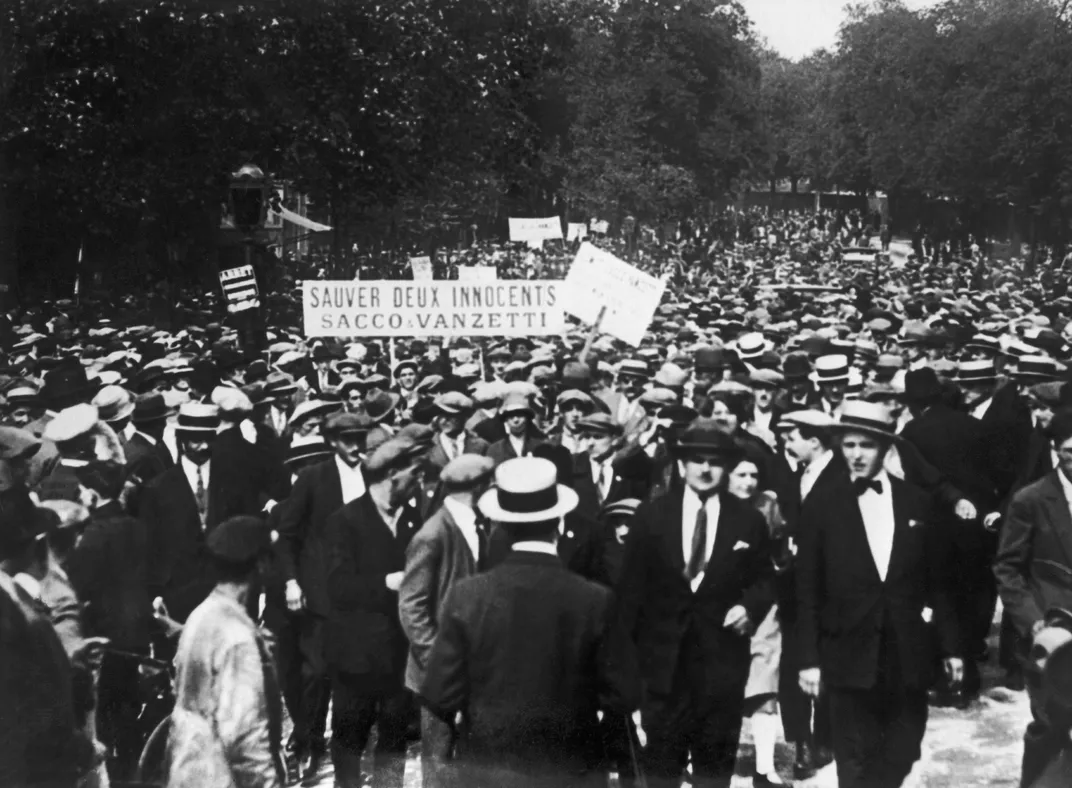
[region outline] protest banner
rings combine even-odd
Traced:
[[[562,294],[562,306],[565,312],[592,326],[603,312],[599,327],[601,332],[614,336],[637,347],[652,320],[663,295],[666,282],[650,275],[587,243],[583,243],[566,277]]]
[[[604,220],[600,220],[592,219],[590,225],[591,231],[595,233],[606,235],[609,230],[609,223]]]
[[[458,281],[471,282],[480,282],[497,281],[497,269],[492,266],[464,266],[458,268]]]
[[[433,280],[433,271],[430,257],[426,256],[416,256],[409,259],[414,280]]]
[[[543,218],[509,218],[510,238],[511,242],[533,242],[554,239],[563,239],[561,221],[557,216]]]
[[[373,336],[388,337],[417,336],[530,336],[560,334],[566,329],[561,300],[563,283],[559,281],[518,280],[490,282],[428,281],[366,281],[362,282],[306,280],[302,284],[305,335],[312,337],[340,336],[347,337]]]
[[[242,265],[237,267],[220,271],[219,276],[222,288],[224,292],[228,312],[233,314],[259,306],[259,292],[254,270],[251,265]]]
[[[583,223],[569,223],[567,230],[567,241],[583,240],[587,235],[587,226]]]

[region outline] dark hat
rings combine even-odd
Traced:
[[[725,353],[722,349],[710,346],[705,346],[696,350],[694,356],[695,361],[694,366],[697,371],[716,371],[722,369],[725,365]]]
[[[680,435],[674,449],[683,454],[698,452],[714,455],[729,464],[736,458],[740,456],[741,451],[732,437],[726,434],[712,418],[698,418],[691,423]]]
[[[440,474],[440,481],[447,487],[453,490],[466,490],[471,489],[490,479],[495,469],[495,462],[491,458],[475,454],[463,454],[448,462]]]
[[[419,367],[416,361],[412,360],[405,360],[398,363],[393,372],[393,376],[397,379],[406,369],[410,370],[415,374],[419,374]]]
[[[623,434],[623,426],[612,416],[606,413],[596,412],[584,417],[578,421],[577,426],[578,431],[585,433],[593,433],[602,435],[617,436]]]
[[[55,515],[36,506],[25,487],[20,486],[0,490],[0,560],[11,557],[45,534],[54,523]]]
[[[265,394],[268,399],[275,399],[294,394],[297,390],[297,386],[293,379],[281,372],[272,372],[264,381]]]
[[[365,400],[365,410],[369,417],[376,423],[382,422],[390,416],[397,406],[401,399],[400,394],[378,390],[370,393]]]
[[[784,360],[782,366],[782,373],[787,380],[798,380],[809,377],[811,371],[811,362],[807,354],[795,352],[787,355]]]
[[[136,398],[132,417],[132,421],[135,425],[164,420],[170,415],[170,411],[165,402],[163,395],[159,393],[141,394]]]
[[[5,426],[0,426],[0,460],[9,461],[14,460],[27,459],[35,455],[41,449],[42,441],[32,433],[23,429]]]
[[[688,406],[677,404],[673,404],[664,407],[659,410],[656,415],[658,419],[670,421],[673,426],[682,427],[686,426],[699,418],[699,412],[693,408]]]
[[[248,515],[238,515],[225,520],[213,529],[208,536],[207,545],[210,554],[228,563],[241,564],[251,561],[269,549],[271,545],[271,530],[264,519]]]
[[[372,474],[382,473],[408,465],[413,459],[427,450],[428,444],[419,440],[411,434],[404,434],[400,433],[386,441],[374,450],[366,463],[367,470]]]
[[[98,386],[88,379],[84,368],[78,363],[65,363],[45,373],[43,386],[41,392],[41,399],[50,410],[58,411],[78,403],[89,402],[98,391]]]
[[[323,427],[323,435],[330,437],[351,434],[363,434],[368,432],[374,424],[372,420],[366,413],[335,412],[328,417]]]
[[[905,376],[903,398],[910,403],[928,404],[940,400],[943,392],[941,383],[934,369],[926,367],[908,371]]]

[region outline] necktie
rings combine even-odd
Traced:
[[[691,582],[706,568],[707,520],[706,500],[701,500],[701,505],[697,515],[692,540],[690,557],[686,569],[686,578]]]
[[[858,478],[853,481],[853,486],[855,491],[858,496],[862,495],[869,490],[874,490],[877,494],[881,494],[883,490],[882,481],[871,479]]]
[[[479,572],[485,569],[487,558],[487,545],[488,537],[486,520],[478,516],[475,523],[477,534],[478,550],[476,560],[476,571]]]
[[[204,482],[204,478],[202,468],[197,467],[197,486],[195,494],[199,517],[203,526],[206,524],[207,516],[207,493]]]

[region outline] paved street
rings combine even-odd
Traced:
[[[999,674],[993,659],[984,671],[985,690],[980,699],[967,710],[932,709],[927,734],[923,743],[923,756],[904,788],[998,788],[1017,785],[1022,747],[1021,736],[1030,716],[1026,693],[1013,693],[995,684]],[[751,787],[754,758],[748,721],[745,721],[733,788]],[[831,764],[807,781],[795,783],[800,788],[837,788],[835,765]],[[416,744],[409,749],[405,788],[420,788],[420,769]],[[780,775],[788,782],[792,774],[793,749],[780,743],[775,756]],[[333,780],[329,769],[317,785],[330,788]],[[996,642],[992,639],[991,653],[996,653]]]

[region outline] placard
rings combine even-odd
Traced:
[[[562,305],[566,312],[591,325],[598,319],[601,309],[606,307],[600,327],[601,332],[614,336],[634,346],[639,345],[662,298],[667,283],[630,265],[586,242],[581,247],[571,266],[564,283]]]
[[[233,268],[220,271],[219,276],[226,301],[228,313],[237,313],[259,306],[259,292],[254,270],[251,265],[242,265]]]
[[[371,336],[392,337],[415,336],[530,336],[560,334],[566,329],[561,299],[562,281],[515,280],[479,283],[452,281],[366,281],[362,282],[305,280],[302,284],[305,335],[310,337],[333,336]]]
[[[591,232],[606,235],[609,230],[609,223],[604,220],[599,220],[593,219],[590,224]]]
[[[430,256],[417,256],[409,259],[414,280],[418,280],[425,281],[434,279]]]
[[[515,242],[532,242],[553,239],[563,239],[561,221],[558,216],[543,218],[509,218],[510,234],[510,241]]]
[[[587,226],[583,223],[569,223],[567,231],[567,241],[571,241],[582,240],[587,237]]]
[[[497,281],[497,269],[492,266],[464,266],[458,268],[458,281],[469,282],[482,282]]]

